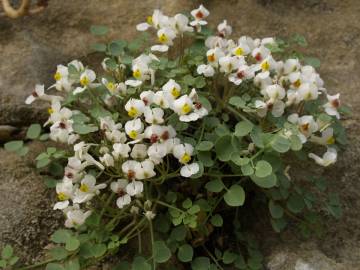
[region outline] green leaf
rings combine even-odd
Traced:
[[[305,57],[304,60],[305,64],[310,65],[317,69],[318,67],[319,69],[321,65],[321,61],[318,58],[314,57]]]
[[[92,25],[90,28],[91,33],[94,35],[98,35],[98,36],[107,34],[108,32],[108,27],[100,25]]]
[[[250,133],[250,136],[253,142],[256,146],[260,148],[264,148],[263,138],[262,137],[263,133],[260,127],[256,126],[255,125]]]
[[[49,158],[45,158],[41,159],[36,162],[36,167],[39,168],[37,169],[42,168],[48,165],[51,161]]]
[[[241,170],[243,175],[245,176],[249,176],[254,174],[254,170],[252,166],[250,165],[252,164],[247,164],[242,166],[241,165]]]
[[[235,106],[237,108],[244,108],[246,107],[246,103],[241,97],[237,96],[234,96],[229,99],[229,104]]]
[[[105,254],[106,250],[107,250],[107,246],[104,244],[97,244],[92,246],[92,252],[94,257],[98,258]]]
[[[191,266],[192,270],[209,270],[210,266],[210,262],[209,258],[205,257],[197,257],[192,261]]]
[[[212,149],[214,145],[213,142],[209,141],[202,141],[196,146],[196,150],[201,151],[208,151]]]
[[[189,209],[188,208],[187,212],[192,215],[196,214],[196,213],[200,212],[201,209],[199,205],[194,205]]]
[[[1,255],[3,260],[4,259],[8,259],[12,257],[13,253],[13,249],[10,245],[6,245],[3,249]]]
[[[53,259],[61,261],[59,260],[61,260],[65,259],[68,255],[68,253],[66,249],[62,247],[55,247],[51,249],[50,250],[50,254]]]
[[[24,156],[28,153],[29,149],[27,146],[25,146],[21,148],[16,151],[16,154],[20,156]]]
[[[210,221],[213,226],[218,227],[222,227],[223,223],[223,219],[221,215],[217,214],[215,214],[215,215],[211,217]]]
[[[6,261],[1,259],[0,262],[0,268],[5,268],[7,264],[7,262]]]
[[[234,207],[241,206],[244,204],[245,200],[245,192],[243,188],[239,185],[235,184],[236,185],[232,185],[228,191],[224,194],[224,199],[227,204]]]
[[[15,256],[13,257],[11,257],[8,262],[9,264],[9,265],[13,266],[14,265],[18,262],[19,258],[20,257]]]
[[[124,47],[120,44],[116,42],[111,42],[109,45],[109,51],[111,55],[116,56],[120,56],[122,54]]]
[[[35,139],[39,137],[41,133],[41,125],[39,124],[32,124],[28,129],[26,135],[27,138],[31,139]]]
[[[130,262],[124,261],[123,261],[119,263],[111,270],[128,270],[132,269],[129,263]]]
[[[287,223],[287,221],[283,218],[279,218],[281,219],[271,219],[271,224],[274,230],[279,233],[280,232],[286,227]]]
[[[254,126],[251,122],[246,121],[242,121],[238,123],[237,123],[235,127],[235,133],[234,131],[235,136],[242,137],[248,135],[252,130]]]
[[[49,263],[48,265],[47,263],[45,270],[62,270],[66,269],[60,264],[56,263]]]
[[[82,135],[94,132],[98,130],[98,127],[84,124],[82,123],[74,123],[73,126],[74,132],[75,132]]]
[[[170,238],[172,239],[179,242],[184,240],[186,236],[187,232],[186,227],[182,225],[176,227],[171,231]]]
[[[50,239],[55,243],[59,244],[62,243],[66,243],[66,242],[71,236],[71,235],[70,231],[63,229],[59,229],[52,234]]]
[[[290,143],[288,139],[280,135],[275,135],[272,141],[271,140],[271,145],[274,150],[280,153],[284,153],[288,151],[290,148]]]
[[[192,201],[188,198],[185,200],[184,200],[182,204],[183,208],[188,209],[192,206]]]
[[[66,270],[78,270],[80,269],[80,265],[79,260],[78,258],[73,258],[75,259],[72,259],[66,262],[65,265]]]
[[[106,52],[107,47],[106,44],[100,43],[93,43],[95,44],[91,44],[91,49],[98,52]]]
[[[296,214],[301,212],[304,209],[305,205],[304,201],[301,195],[297,194],[298,193],[295,193],[291,194],[287,202],[287,207],[291,212],[296,213]]]
[[[229,135],[224,135],[226,136],[221,137],[216,141],[215,148],[217,155],[218,159],[222,161],[229,161],[234,150],[231,143],[232,140],[230,139],[233,138]]]
[[[135,257],[133,261],[131,270],[151,270],[151,266],[150,265],[145,258],[141,257],[137,256],[139,257]]]
[[[179,247],[177,256],[180,261],[183,262],[191,262],[193,257],[194,252],[192,247],[188,244],[183,244],[183,245]]]
[[[164,241],[155,241],[154,244],[154,252],[153,257],[154,255],[154,260],[158,263],[163,263],[169,260],[171,256],[171,252],[170,250],[166,245]]]
[[[71,237],[67,239],[65,245],[65,249],[69,251],[74,251],[78,249],[80,245],[80,244],[79,240],[75,237]]]
[[[275,174],[273,173],[265,177],[260,178],[255,175],[251,175],[250,177],[255,184],[263,188],[269,188],[274,187],[277,183],[277,178]]]
[[[221,179],[219,178],[215,179],[210,181],[211,182],[206,183],[205,187],[208,191],[212,192],[216,192],[217,193],[222,191],[224,187],[224,185]]]
[[[284,213],[284,209],[279,205],[277,204],[272,200],[270,200],[269,203],[269,209],[272,217],[276,219],[278,219],[282,217]]]
[[[302,149],[302,143],[299,137],[295,135],[291,135],[293,136],[290,136],[290,146],[293,151],[298,151]]]
[[[11,141],[4,144],[4,148],[8,151],[16,151],[22,148],[24,143],[23,142],[22,140],[19,140],[15,141]]]
[[[272,173],[272,167],[269,162],[268,162],[264,160],[261,160],[256,163],[255,171],[255,175],[260,178],[268,176]]]
[[[237,254],[234,253],[228,250],[226,250],[223,255],[223,258],[222,259],[224,264],[230,264],[234,262],[237,257]]]

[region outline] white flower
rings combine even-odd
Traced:
[[[150,124],[160,124],[164,122],[163,115],[164,117],[164,111],[160,108],[155,108],[145,107],[144,113],[145,119],[146,122]]]
[[[149,220],[153,220],[155,218],[156,214],[154,212],[150,211],[146,211],[144,215],[145,215],[145,217]]]
[[[59,201],[54,206],[54,210],[59,209],[61,210],[66,208],[69,204],[69,200],[73,198],[74,188],[71,180],[66,180],[59,183],[57,183],[56,188],[57,197]]]
[[[179,144],[174,146],[173,149],[173,155],[178,159],[180,163],[185,164],[187,164],[191,159],[192,154],[194,149],[192,145],[187,143],[183,143],[185,144]]]
[[[197,73],[201,75],[204,75],[206,77],[210,77],[214,76],[215,71],[213,67],[211,65],[207,65],[203,64],[197,67]]]
[[[126,85],[123,83],[115,83],[106,79],[107,78],[102,78],[102,83],[112,95],[113,94],[120,95],[118,94],[125,95],[126,93]]]
[[[54,123],[50,128],[50,132],[49,136],[51,140],[64,143],[67,143],[70,135],[73,131],[73,130],[72,126],[73,122],[72,120],[68,120],[64,119],[66,120],[61,120]]]
[[[143,183],[141,181],[137,181],[133,180],[126,186],[126,192],[131,196],[135,196],[141,194],[143,191]]]
[[[73,183],[77,182],[83,177],[83,173],[82,170],[88,165],[87,162],[82,163],[78,158],[74,157],[70,157],[69,159],[68,157],[68,163],[66,167],[64,169],[64,181],[68,180],[73,182]]]
[[[181,176],[185,177],[189,177],[195,174],[199,171],[199,167],[198,163],[193,163],[191,164],[185,165],[181,168],[180,173]]]
[[[101,157],[99,158],[102,163],[107,167],[114,167],[114,160],[113,156],[107,153],[105,154]]]
[[[113,143],[113,148],[112,155],[116,158],[114,159],[119,159],[121,156],[121,158],[125,158],[129,157],[129,153],[131,150],[130,146],[127,144],[119,143],[115,143],[114,145]]]
[[[206,25],[207,23],[207,21],[203,20],[209,15],[209,11],[202,5],[200,5],[199,8],[195,9],[191,11],[191,15],[193,16],[194,20],[190,22],[190,25],[197,27],[197,30],[200,31],[202,25]]]
[[[268,97],[272,100],[280,100],[284,98],[286,93],[284,87],[283,89],[280,85],[274,84],[275,85],[270,85],[266,87],[265,91]]]
[[[131,98],[125,105],[125,109],[128,113],[129,116],[133,118],[136,118],[142,115],[144,111],[145,107],[145,105],[143,101],[141,100]]]
[[[188,95],[184,95],[174,101],[173,106],[173,110],[179,115],[185,115],[191,112],[192,110],[193,101],[190,99]]]
[[[140,163],[140,170],[136,173],[137,175],[137,179],[145,179],[150,178],[156,175],[155,171],[154,170],[154,163],[150,160],[145,160],[141,162]]]
[[[172,29],[174,29],[177,33],[192,32],[193,32],[193,28],[188,25],[189,24],[189,20],[188,19],[185,15],[181,14],[177,14],[172,18],[170,18],[170,22]]]
[[[115,123],[111,116],[107,116],[105,117],[101,117],[99,118],[100,122],[100,129],[105,130],[111,131],[120,129],[122,126],[122,124],[120,123]]]
[[[252,55],[257,62],[261,62],[270,55],[270,50],[263,46],[259,46],[261,47],[256,48],[252,51]],[[264,64],[266,65],[265,62]]]
[[[227,24],[227,20],[225,20],[217,26],[218,34],[219,36],[223,38],[227,36],[231,35],[232,31],[232,27],[231,26]]]
[[[143,91],[140,95],[141,100],[144,102],[145,106],[150,106],[153,102],[155,95],[156,94],[152,91],[148,90],[149,91]]]
[[[57,68],[55,75],[54,73],[54,78],[56,82],[55,84],[55,88],[60,91],[64,91],[69,92],[71,89],[72,85],[72,81],[70,81],[68,77],[69,73],[68,71],[68,67],[67,67],[63,65],[58,65]]]
[[[119,179],[115,182],[112,182],[110,186],[112,191],[117,194],[118,194],[118,198],[116,202],[117,205],[120,209],[127,205],[131,203],[131,199],[130,195],[126,193],[126,186],[128,185],[128,181],[125,179]]]
[[[170,104],[173,100],[174,99],[162,91],[157,91],[154,96],[154,98],[153,102],[157,105],[164,109],[169,108]]]
[[[78,87],[74,90],[73,94],[75,95],[83,92],[88,87],[92,85],[96,78],[96,75],[94,71],[90,69],[86,69],[81,73],[80,78],[80,83],[82,87]]]
[[[73,112],[69,109],[64,107],[62,109],[59,101],[54,101],[51,106],[48,110],[50,116],[46,123],[45,122],[44,126],[50,123],[65,121],[69,120],[72,116]]]
[[[304,138],[309,138],[312,134],[318,130],[318,125],[314,119],[312,115],[307,115],[299,117],[298,114],[293,114],[288,117],[288,121],[292,123],[297,124],[299,128],[299,131],[306,137]]]
[[[111,131],[106,131],[105,134],[106,138],[110,141],[114,143],[125,143],[127,139],[126,135],[125,133],[118,130],[113,130]]]
[[[299,87],[298,92],[301,98],[306,101],[310,100],[314,100],[318,98],[318,90],[317,86],[311,83],[304,83]]]
[[[244,58],[240,58],[233,56],[224,56],[219,59],[220,71],[226,73],[230,73],[234,70],[238,69],[240,66],[241,65],[245,63],[243,59]]]
[[[225,55],[222,49],[221,49],[217,47],[212,49],[211,49],[207,51],[206,56],[207,54],[207,60],[210,65],[214,67],[218,67],[219,62],[218,64],[220,58],[224,57]]]
[[[125,83],[125,85],[127,85],[135,88],[141,85],[142,83],[142,81],[140,80],[126,80]]]
[[[176,33],[170,28],[162,28],[157,31],[158,40],[162,45],[166,45],[170,46],[173,45],[173,41],[176,36]]]
[[[66,211],[66,216],[65,227],[70,228],[81,226],[91,214],[91,211],[87,211],[85,212],[82,210],[78,208],[73,207],[71,210]]]
[[[339,100],[340,95],[339,93],[335,95],[327,95],[328,102],[322,106],[325,108],[325,112],[329,115],[332,116],[336,116],[336,118],[340,119],[340,115],[338,111],[338,109],[340,106],[340,98]]]
[[[328,149],[324,154],[322,158],[312,153],[309,154],[309,157],[313,159],[319,165],[326,167],[330,165],[335,163],[337,159],[337,152],[335,148],[328,148]]]
[[[148,148],[147,153],[148,155],[150,160],[157,164],[161,163],[164,156],[165,157],[167,154],[167,148],[165,144],[159,143],[154,143]]]
[[[155,45],[151,46],[151,51],[156,52],[167,52],[169,50],[169,46],[167,45]]]
[[[300,64],[298,59],[287,59],[284,64],[283,66],[283,70],[284,74],[290,74],[290,73],[298,71],[300,68]]]
[[[75,157],[82,161],[86,161],[88,165],[93,165],[97,166],[100,170],[104,170],[104,166],[99,162],[94,159],[89,153],[88,155],[88,150],[91,145],[89,144],[85,144],[85,142],[83,141],[81,142],[80,142],[75,145],[74,146]]]
[[[134,159],[143,159],[147,157],[147,146],[144,144],[135,144],[131,152],[130,156]]]
[[[236,85],[240,85],[242,81],[246,79],[250,79],[254,77],[255,76],[255,72],[254,69],[246,65],[241,65],[236,72],[237,73],[231,73],[233,74],[229,75],[229,81],[233,82]]]
[[[325,130],[321,132],[321,137],[315,136],[316,135],[311,136],[310,141],[318,144],[325,145],[330,145],[335,143],[334,132],[333,133],[333,128],[326,128]]]
[[[59,101],[63,100],[63,98],[59,96],[57,96],[49,95],[45,94],[44,85],[36,85],[34,90],[31,95],[26,98],[25,103],[29,105],[37,99],[39,99],[51,102],[55,101]]]
[[[139,173],[141,169],[141,166],[139,162],[134,160],[126,160],[122,165],[122,171],[126,177],[130,180],[137,178]]]
[[[163,85],[162,89],[167,96],[171,96],[174,99],[178,98],[181,94],[181,88],[179,84],[177,83],[172,79],[171,79],[164,85]]]
[[[81,180],[81,184],[79,188],[75,191],[73,201],[75,203],[83,203],[88,201],[92,199],[95,195],[99,194],[100,190],[100,189],[104,189],[106,186],[106,184],[102,184],[96,185],[96,179],[93,175],[88,174]]]
[[[285,107],[285,103],[279,100],[274,100],[274,102],[271,98],[270,100],[266,102],[266,103],[260,100],[256,100],[255,103],[255,107],[257,110],[257,114],[261,117],[265,117],[268,111],[272,111],[271,112],[274,117],[279,117],[283,115]]]
[[[125,125],[125,131],[128,136],[132,139],[134,140],[139,139],[144,128],[144,126],[142,122],[139,118],[129,121],[127,121]]]

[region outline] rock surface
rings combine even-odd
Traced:
[[[273,270],[360,270],[360,180],[360,97],[358,93],[360,85],[360,7],[358,0],[231,0],[226,1],[212,0],[204,3],[211,12],[210,22],[214,25],[226,18],[233,27],[235,33],[254,37],[283,36],[299,33],[307,38],[309,45],[304,51],[307,55],[315,56],[321,59],[320,72],[330,92],[340,92],[344,103],[352,107],[354,115],[345,122],[349,134],[350,146],[340,157],[340,161],[325,174],[331,183],[332,189],[340,191],[344,210],[344,217],[339,222],[329,218],[326,225],[326,232],[323,238],[303,241],[290,232],[282,242],[278,235],[266,240],[267,268]],[[0,18],[0,125],[10,125],[20,127],[34,121],[40,121],[44,116],[42,106],[26,107],[23,102],[35,84],[40,82],[50,85],[53,73],[58,63],[65,63],[74,58],[80,58],[89,64],[98,64],[88,57],[90,43],[95,41],[89,32],[89,27],[94,24],[108,25],[111,29],[109,39],[123,38],[130,39],[136,34],[135,25],[140,22],[155,8],[161,8],[165,12],[171,14],[196,7],[198,1],[183,0],[179,1],[157,1],[75,0],[69,1],[51,0],[47,9],[41,14],[16,20]],[[58,222],[57,216],[51,209],[51,192],[46,191],[40,178],[30,166],[29,162],[0,150],[0,245],[6,242],[16,244],[21,255],[29,262],[45,244],[48,235]]]

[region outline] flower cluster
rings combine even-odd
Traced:
[[[66,145],[67,151],[58,152],[54,146],[36,158],[41,168],[53,162],[64,169],[55,185],[58,200],[53,208],[64,212],[66,227],[87,230],[85,222],[90,215],[98,214],[111,232],[129,221],[109,243],[109,249],[120,241],[126,242],[140,233],[146,227],[152,231],[152,221],[185,228],[181,238],[177,253],[181,262],[189,262],[194,254],[192,247],[184,242],[187,237],[193,242],[207,240],[215,229],[222,226],[223,209],[238,219],[238,212],[232,212],[230,208],[243,206],[245,201],[257,196],[258,192],[263,192],[261,201],[270,209],[272,227],[278,232],[286,225],[284,208],[296,215],[306,208],[311,211],[313,196],[290,179],[289,168],[284,154],[292,151],[297,158],[308,159],[324,167],[335,164],[340,146],[345,144],[346,139],[339,120],[342,112],[339,94],[330,95],[324,86],[324,82],[313,67],[296,58],[278,61],[274,51],[279,42],[273,38],[253,39],[247,36],[231,40],[232,28],[225,19],[217,27],[214,36],[206,28],[209,11],[202,5],[187,16],[180,13],[170,17],[157,10],[143,23],[136,26],[139,31],[155,30],[159,41],[147,48],[132,46],[124,41],[115,41],[100,48],[107,53],[101,64],[103,72],[96,73],[77,60],[58,66],[54,75],[55,83],[47,89],[42,85],[36,85],[34,91],[26,100],[26,105],[38,100],[47,101],[49,117],[44,126],[50,139]],[[150,260],[162,262],[172,254],[159,240],[151,245],[163,252],[160,259],[153,255]],[[184,48],[184,36],[195,37],[195,45]],[[337,215],[339,206],[333,200],[328,208]],[[178,56],[172,57],[172,51],[165,57],[163,53],[176,48],[179,42]],[[38,124],[39,130],[30,136],[31,140],[40,136],[41,128]],[[9,145],[16,151],[22,151],[20,143]],[[323,149],[325,153],[319,157],[314,149]],[[248,188],[256,195],[247,198],[246,192]]]

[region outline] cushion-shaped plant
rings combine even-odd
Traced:
[[[303,163],[309,159],[321,166],[329,166],[336,162],[338,149],[346,143],[345,133],[339,121],[341,109],[339,95],[329,94],[314,66],[303,64],[305,60],[317,65],[317,59],[291,56],[286,42],[275,38],[253,39],[247,36],[231,40],[232,28],[225,21],[219,24],[214,34],[206,27],[209,11],[202,5],[191,12],[191,17],[181,14],[170,17],[157,10],[136,28],[140,31],[156,32],[155,46],[148,34],[130,43],[120,40],[105,44],[94,44],[93,49],[107,54],[102,63],[104,73],[99,75],[76,59],[66,65],[59,65],[54,75],[55,83],[46,89],[43,85],[37,85],[34,91],[26,100],[27,105],[39,99],[48,103],[50,116],[44,126],[47,132],[41,134],[41,125],[35,124],[29,128],[27,135],[29,139],[51,140],[65,144],[63,148],[50,147],[36,158],[37,167],[53,175],[46,183],[56,189],[58,201],[53,208],[64,213],[66,229],[59,230],[50,238],[57,246],[50,250],[51,261],[46,269],[80,269],[117,252],[124,255],[131,240],[138,239],[138,249],[135,255],[122,256],[117,269],[155,269],[173,257],[187,269],[222,269],[223,265],[232,265],[238,269],[262,269],[262,255],[258,252],[256,241],[249,231],[260,216],[264,216],[264,204],[269,211],[267,218],[277,233],[285,228],[289,218],[295,218],[304,234],[317,227],[317,217],[313,208],[322,203],[317,199],[316,190],[325,191],[326,183],[322,177],[303,175],[305,182],[291,176],[290,164]],[[325,208],[337,218],[340,214],[339,202],[336,195],[330,193]],[[8,149],[24,155],[28,150],[21,141],[14,141],[4,145]],[[97,35],[107,34],[107,27],[93,26],[90,30]],[[305,45],[305,39],[298,35],[289,42]],[[275,60],[287,56],[286,60]]]

